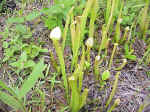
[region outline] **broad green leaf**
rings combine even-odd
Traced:
[[[20,101],[18,101],[12,96],[11,96],[8,94],[4,92],[0,91],[0,100],[4,102],[6,104],[10,106],[16,110],[20,110],[18,109],[24,110],[23,107],[19,102]]]
[[[42,18],[44,22],[46,27],[48,27],[49,31],[50,30],[56,26],[57,26],[57,19],[55,19],[55,18],[51,16],[50,18],[48,17],[49,18],[43,17]]]
[[[57,4],[59,5],[54,5],[49,8],[44,8],[40,11],[43,13],[47,15],[51,15],[56,14],[63,13],[63,9],[62,11],[63,5],[61,4]]]
[[[27,55],[30,55],[32,48],[32,46],[27,44],[24,44],[23,49],[23,51],[27,53]]]
[[[25,17],[25,20],[30,21],[31,21],[40,16],[41,13],[38,11],[32,11],[30,14]]]
[[[33,60],[28,60],[28,61],[24,63],[24,68],[26,68],[33,67],[35,64]]]
[[[27,60],[27,55],[24,51],[21,55],[19,60],[15,62],[9,64],[12,65],[10,66],[16,67],[20,69],[23,69],[24,68],[24,64]]]
[[[17,24],[16,26],[16,30],[18,33],[22,33],[23,34],[27,33],[27,27],[26,26],[21,24]]]
[[[44,64],[44,60],[43,59],[38,63],[37,63],[33,69],[33,70],[31,74],[27,79],[27,80],[24,81],[23,85],[22,85],[18,94],[18,96],[20,99],[26,95],[30,90],[30,89],[34,87],[35,83],[39,80],[37,79],[44,77],[43,74],[44,73],[42,73],[46,66]]]
[[[31,57],[32,58],[33,58],[39,55],[40,48],[32,46],[32,50],[30,55]]]
[[[22,66],[20,60],[19,61],[11,63],[9,64],[13,67],[16,67],[22,69]]]
[[[107,70],[103,72],[102,77],[103,82],[104,81],[108,79],[109,79],[110,75],[110,72]]]
[[[26,45],[24,46],[23,47],[23,51],[25,51],[29,57],[30,56],[32,58],[33,58],[39,55],[40,52],[48,52],[48,49],[42,49],[41,47],[34,45]]]
[[[24,17],[10,17],[12,18],[8,18],[7,22],[8,24],[19,23],[24,23]]]
[[[134,55],[125,55],[126,58],[132,60],[136,60],[136,56]]]
[[[27,56],[26,52],[23,52],[21,55],[20,60],[23,62],[27,61]]]

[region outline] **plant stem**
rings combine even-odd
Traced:
[[[120,70],[126,65],[127,61],[126,59],[123,59],[123,63],[119,66],[121,67],[115,68],[115,70]]]
[[[67,18],[64,30],[63,34],[63,38],[62,49],[64,51],[66,39],[69,26],[70,20],[70,15],[72,14],[74,7],[72,7],[69,12],[67,16]]]
[[[126,40],[128,31],[129,31],[129,27],[126,27],[125,30],[125,32],[121,41],[120,42],[121,44]]]
[[[65,66],[63,54],[61,47],[58,41],[57,40],[53,40],[53,41],[56,51],[60,64],[61,71],[62,73],[62,77],[64,82],[64,86],[66,91],[66,95],[68,96],[68,89],[67,76],[66,75]]]
[[[95,58],[94,67],[94,73],[97,81],[98,79],[99,81],[99,66],[103,61],[103,59],[100,59],[100,56],[96,56]]]
[[[106,106],[105,105],[106,109],[110,103],[111,102],[113,97],[115,94],[117,88],[119,77],[120,72],[117,72],[116,76],[115,77],[115,81],[113,85],[113,88],[108,100],[107,99]]]
[[[110,60],[109,65],[109,71],[111,68],[112,64],[115,52],[118,45],[118,43],[115,43],[114,46]]]
[[[59,69],[57,62],[54,58],[54,56],[51,50],[49,53],[50,54],[50,58],[52,65],[57,72],[59,73],[60,72]]]
[[[111,112],[115,109],[118,104],[119,106],[120,100],[121,99],[116,99],[112,106],[111,107],[107,112]]]
[[[94,0],[92,9],[91,10],[90,22],[89,27],[89,37],[95,37],[93,36],[94,34],[94,23],[97,16],[97,12],[99,8],[99,5],[98,0]]]
[[[90,64],[90,52],[91,48],[89,47],[87,47],[86,56],[87,54],[87,60]]]

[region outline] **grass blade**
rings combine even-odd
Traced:
[[[31,74],[26,81],[25,80],[19,92],[18,96],[20,99],[26,95],[35,84],[38,79],[42,77],[42,73],[46,66],[44,64],[44,60],[42,60],[36,65],[35,66],[32,73]]]
[[[11,96],[8,94],[4,92],[0,91],[0,100],[4,102],[6,104],[10,106],[16,110],[22,109],[20,110],[24,111],[23,106],[18,102],[20,101],[18,101],[12,96]]]

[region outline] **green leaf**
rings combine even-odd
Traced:
[[[104,81],[108,79],[109,79],[110,75],[110,72],[107,70],[103,72],[102,77],[103,82]]]
[[[134,60],[136,60],[136,56],[134,55],[125,55],[126,58],[132,60],[136,61]]]
[[[4,41],[3,44],[3,48],[8,48],[9,44],[8,42]]]
[[[8,18],[7,22],[8,24],[19,23],[24,23],[24,17],[10,17],[12,18]]]
[[[16,31],[19,33],[25,34],[27,31],[27,30],[26,26],[21,24],[17,24],[16,27]]]
[[[0,90],[3,89],[7,90],[8,92],[14,96],[16,95],[14,91],[9,87],[1,80],[0,81]]]
[[[107,46],[108,38],[104,38],[102,45],[102,49],[105,49]]]
[[[27,39],[32,37],[32,32],[28,32],[28,34],[26,34],[22,37],[25,38]]]
[[[22,69],[24,68],[24,64],[27,60],[27,55],[24,51],[21,55],[19,60],[15,62],[9,64],[12,65],[10,66],[16,67],[21,70]]]
[[[49,51],[47,50],[49,49],[43,49],[41,48],[39,52],[43,53],[42,52],[44,53]]]
[[[19,102],[20,101],[18,101],[12,96],[11,96],[8,94],[4,92],[0,91],[0,100],[4,102],[6,104],[10,106],[16,110],[22,109],[23,110],[24,110],[23,107]]]
[[[3,60],[3,62],[7,61],[10,57],[13,57],[15,50],[16,52],[16,47],[14,46],[10,48],[5,50],[4,52],[4,56],[5,56]]]
[[[23,52],[21,55],[20,60],[23,62],[27,61],[27,56],[26,52]]]
[[[26,68],[33,67],[35,64],[33,60],[30,60],[24,63],[24,68]]]
[[[24,44],[23,47],[23,51],[27,53],[29,55],[30,55],[32,48],[32,46],[27,44]]]
[[[147,34],[150,35],[150,30],[147,30]]]
[[[81,96],[80,109],[86,104],[86,101],[88,93],[88,89],[86,88],[85,88]]]
[[[105,84],[106,86],[106,82],[102,80],[101,82],[100,80],[100,85],[102,88]]]
[[[126,44],[124,45],[125,53],[125,54],[129,54],[129,49],[128,44]]]
[[[36,47],[37,46],[32,46],[31,55],[30,53],[31,58],[33,58],[39,55],[40,48]]]
[[[22,62],[18,61],[16,62],[15,62],[9,64],[13,67],[22,68],[21,63]]]
[[[85,67],[88,68],[89,68],[91,64],[87,61],[85,61]]]
[[[49,31],[50,30],[55,27],[57,26],[57,18],[56,20],[53,16],[53,18],[51,17],[45,18],[47,17],[42,17],[43,20],[46,27],[48,27]]]
[[[25,20],[30,21],[31,21],[40,16],[41,13],[38,11],[32,11],[32,13],[31,13],[25,17]]]
[[[37,79],[44,77],[43,74],[44,73],[42,73],[46,66],[44,64],[44,60],[42,60],[44,59],[40,60],[40,62],[35,65],[31,74],[28,78],[28,79],[24,81],[23,85],[22,85],[18,94],[18,96],[20,99],[26,95],[30,90],[30,89],[34,87],[35,83],[39,80]]]
[[[61,4],[57,4],[59,5],[54,5],[49,8],[44,8],[40,11],[43,13],[47,15],[51,15],[56,14],[63,13],[62,7],[64,6]]]

